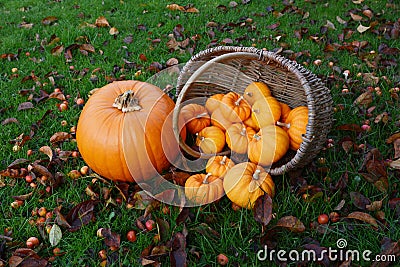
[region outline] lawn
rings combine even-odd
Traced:
[[[215,1],[201,0],[189,2],[145,1],[103,1],[21,0],[0,2],[0,122],[0,266],[219,266],[218,260],[224,255],[229,259],[227,266],[398,266],[400,233],[400,175],[399,34],[400,28],[399,3],[393,0],[281,1]],[[226,196],[217,202],[199,207],[183,208],[158,202],[146,197],[138,186],[132,183],[113,182],[98,175],[89,168],[79,153],[75,133],[79,118],[92,90],[118,80],[135,80],[157,82],[151,77],[176,64],[181,67],[194,55],[203,50],[221,45],[253,47],[270,50],[297,62],[318,76],[329,89],[333,99],[334,120],[324,148],[306,167],[274,178],[276,195],[260,216],[272,219],[263,226],[251,209],[237,209]],[[319,259],[309,260],[295,256],[312,251]],[[178,181],[186,175],[175,169],[172,180]],[[39,238],[38,246],[26,241],[31,237]],[[135,238],[126,236],[131,230],[135,231]],[[177,97],[172,90],[169,96],[175,101]]]

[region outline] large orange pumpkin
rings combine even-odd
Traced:
[[[139,182],[146,181],[170,166],[170,162],[175,159],[179,151],[179,147],[174,136],[172,126],[172,114],[175,104],[162,90],[155,86],[144,82],[136,81],[118,81],[107,85],[99,89],[89,98],[80,115],[77,127],[76,138],[79,151],[86,163],[98,174],[114,181]],[[182,127],[181,135],[185,139],[186,131]]]

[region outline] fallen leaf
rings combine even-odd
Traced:
[[[394,241],[387,237],[384,237],[381,242],[381,253],[375,258],[383,259],[385,258],[389,259],[389,255],[393,255],[396,260],[400,255],[400,241]],[[372,263],[371,267],[384,267],[391,266],[392,262],[388,260],[389,261],[376,261]]]
[[[53,24],[58,21],[58,18],[54,16],[49,16],[47,17],[42,19],[42,21],[41,21],[43,25],[48,26]]]
[[[177,232],[173,237],[171,241],[170,262],[171,266],[174,267],[186,267],[187,265],[186,243],[186,238],[184,234],[180,232]]]
[[[392,135],[388,138],[386,139],[386,143],[389,144],[393,143],[395,153],[394,154],[394,158],[400,158],[400,132],[399,132]]]
[[[371,201],[366,197],[360,193],[358,192],[350,192],[350,196],[354,206],[355,206],[359,209],[364,210],[366,209],[366,206],[371,204]]]
[[[98,27],[109,27],[110,25],[106,18],[103,16],[101,16],[97,18],[95,22],[95,25]]]
[[[62,45],[58,45],[51,49],[51,54],[54,56],[58,56],[62,54],[64,50],[64,46]]]
[[[362,33],[366,31],[372,27],[368,26],[368,27],[362,25],[361,23],[357,28],[357,31],[360,33]]]
[[[199,10],[197,8],[193,7],[188,7],[190,8],[185,9],[185,12],[190,13],[199,13]]]
[[[18,111],[30,109],[34,108],[33,103],[31,102],[24,102],[20,104],[19,105],[17,109]]]
[[[88,200],[78,204],[71,209],[65,218],[68,223],[70,226],[69,231],[72,232],[78,231],[83,225],[87,225],[89,223],[95,218],[94,215],[94,208],[98,201],[94,200]]]
[[[389,162],[389,166],[392,168],[400,170],[400,158],[394,161]]]
[[[375,123],[377,123],[382,122],[386,124],[389,120],[389,114],[386,112],[384,112],[380,114],[375,117],[374,122]]]
[[[64,132],[58,132],[54,134],[50,137],[50,143],[54,144],[57,143],[65,141],[72,137],[70,133]]]
[[[172,11],[177,11],[175,10],[184,11],[185,9],[184,7],[177,4],[170,4],[166,6],[166,8]]]
[[[354,219],[358,220],[363,221],[377,228],[378,228],[378,224],[376,220],[370,214],[363,212],[356,211],[349,214],[348,214],[347,218]]]
[[[81,44],[79,48],[81,50],[83,50],[91,53],[95,53],[95,49],[93,45],[91,44]]]
[[[366,209],[369,211],[377,211],[381,209],[383,201],[381,200],[377,201],[374,201],[370,204],[366,205]]]
[[[12,254],[12,255],[9,260],[9,267],[44,267],[48,266],[48,261],[45,259],[40,257],[34,250],[26,248],[17,248]]]
[[[53,246],[57,246],[61,240],[62,238],[62,232],[60,228],[57,224],[53,224],[51,229],[49,233],[49,241],[52,247]]]
[[[362,16],[355,14],[350,12],[350,14],[351,18],[355,21],[361,21],[363,19]]]
[[[272,201],[271,197],[267,194],[263,194],[262,196],[258,197],[254,205],[253,212],[255,220],[260,223],[264,226],[267,226],[272,218]]]
[[[104,238],[104,242],[106,246],[111,247],[119,248],[121,239],[119,234],[114,232],[109,228],[101,228],[100,231],[101,236]]]
[[[164,242],[168,240],[170,233],[170,226],[168,222],[160,218],[157,218],[156,221],[157,225],[158,233],[160,236],[160,242]]]
[[[176,224],[178,225],[185,222],[187,218],[188,218],[190,213],[190,209],[187,207],[183,207],[176,219]]]
[[[337,16],[336,15],[336,20],[341,24],[343,25],[348,23],[346,22],[348,21],[343,20],[341,17]]]
[[[43,153],[49,157],[50,161],[51,161],[53,157],[53,153],[52,149],[48,146],[43,146],[39,148],[39,151]]]
[[[110,27],[109,34],[114,36],[119,34],[119,32],[117,28],[116,27],[112,27],[111,29]]]
[[[33,191],[30,192],[30,193],[22,195],[14,196],[11,197],[16,200],[20,200],[24,201],[29,199],[33,195]]]
[[[352,131],[357,132],[361,132],[363,131],[359,125],[357,124],[343,124],[345,125],[341,125],[337,127],[337,130]]]
[[[279,219],[276,225],[278,227],[282,227],[287,229],[293,232],[298,233],[303,232],[305,231],[305,227],[303,223],[297,218],[293,216],[286,216]]]
[[[368,91],[366,91],[357,97],[355,101],[353,103],[354,105],[358,105],[367,106],[372,103],[373,99],[373,97],[372,92]]]
[[[4,119],[1,123],[1,125],[5,125],[13,123],[19,124],[19,121],[15,118],[8,118]]]

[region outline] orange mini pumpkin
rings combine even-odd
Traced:
[[[267,97],[260,99],[255,102],[252,107],[252,116],[253,120],[257,125],[260,129],[261,128],[268,125],[274,125],[279,119],[281,115],[281,107],[277,99],[273,97]]]
[[[256,131],[250,127],[246,127],[246,126],[240,123],[237,123],[233,124],[227,129],[226,134],[226,142],[228,146],[233,152],[241,154],[247,153],[249,140],[256,134]]]
[[[251,108],[250,106],[244,98],[244,97],[234,92],[230,92],[226,94],[225,94],[219,106],[219,110],[220,109],[222,114],[228,121],[235,122],[241,122],[245,120],[250,116],[251,112]]]
[[[214,176],[210,173],[206,174],[195,174],[191,176],[186,180],[185,185],[185,194],[188,199],[194,203],[201,205],[210,203],[215,201],[221,198],[224,194],[223,183],[221,178]]]
[[[252,209],[257,198],[267,193],[272,198],[275,194],[275,185],[271,177],[262,167],[250,162],[242,162],[231,168],[226,174],[223,181],[224,190],[228,198],[235,204],[241,207]]]
[[[265,83],[261,82],[251,82],[246,88],[243,94],[244,98],[250,105],[254,104],[256,100],[261,99],[265,97],[271,96],[271,92],[269,88]]]
[[[222,113],[220,109],[216,109],[211,115],[211,125],[216,126],[223,130],[224,131],[232,125],[232,122],[225,118]]]
[[[97,90],[90,96],[79,117],[76,134],[77,146],[82,157],[89,167],[100,175],[112,180],[128,182],[140,182],[149,179],[170,166],[170,160],[175,159],[179,152],[179,147],[174,136],[172,128],[172,112],[175,106],[174,102],[156,86],[141,81],[120,81],[111,83]],[[183,139],[187,136],[184,127],[181,132]]]
[[[286,128],[290,139],[290,147],[292,150],[296,150],[300,148],[300,144],[302,143],[302,135],[306,133],[306,129],[308,122],[308,108],[305,106],[300,106],[293,109],[292,110],[289,114],[285,121],[285,123],[277,122],[277,125],[282,126]]]
[[[205,107],[207,110],[209,114],[211,114],[216,110],[218,109],[219,105],[221,102],[224,95],[225,94],[219,93],[221,94],[215,94],[211,96],[206,100]]]
[[[210,173],[214,176],[220,177],[222,178],[228,170],[234,166],[236,164],[230,159],[225,155],[223,156],[214,156],[210,158],[207,162],[206,167],[206,173]]]
[[[209,126],[200,131],[197,135],[196,140],[196,144],[199,148],[202,153],[209,154],[214,154],[218,153],[222,151],[225,145],[225,133],[219,127],[213,126]]]
[[[280,102],[279,103],[281,107],[281,116],[279,120],[281,122],[286,122],[288,116],[291,110],[291,109],[286,103]]]
[[[248,156],[251,162],[259,164],[263,166],[270,166],[277,161],[283,157],[286,153],[289,147],[289,137],[285,130],[277,126],[273,125],[269,125],[260,129],[258,133],[254,135],[248,146]]]
[[[190,104],[183,106],[180,113],[183,118],[185,122],[185,125],[188,131],[193,134],[197,133],[203,129],[204,128],[210,125],[211,121],[210,117],[205,107],[201,105],[194,103],[190,103]]]

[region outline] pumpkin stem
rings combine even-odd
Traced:
[[[258,180],[260,178],[260,174],[261,170],[258,169],[257,168],[253,174],[253,176],[252,176],[254,180]]]
[[[245,97],[241,96],[235,101],[235,105],[238,106],[240,105],[240,100],[241,102],[244,98]]]
[[[247,132],[245,127],[243,127],[240,133],[242,136],[246,136],[246,134]]]
[[[252,137],[258,141],[261,139],[261,136],[257,134],[256,134]]]
[[[252,98],[253,94],[252,92],[246,92],[246,96],[247,94],[250,98],[251,96]]]
[[[122,111],[123,113],[133,111],[138,111],[142,109],[142,108],[139,104],[139,99],[135,97],[134,98],[134,93],[132,90],[128,90],[117,97],[116,98],[112,106]]]
[[[203,182],[201,183],[205,184],[209,184],[210,183],[206,180],[213,174],[211,173],[207,173],[205,177],[204,178]]]
[[[256,113],[260,113],[260,110],[258,109],[252,109],[252,112]]]
[[[288,128],[289,129],[291,125],[289,124],[291,123],[285,123],[277,121],[276,123],[278,126],[282,126]]]
[[[225,154],[220,162],[221,165],[225,165],[226,164],[226,160],[227,156]]]
[[[198,118],[207,117],[208,113],[206,112],[199,114],[195,117]]]

